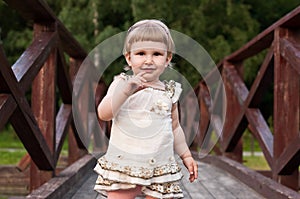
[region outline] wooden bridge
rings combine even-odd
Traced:
[[[204,138],[210,124],[222,135],[218,143],[214,148],[214,155],[207,156],[199,160],[200,179],[195,183],[189,184],[183,179],[182,186],[186,194],[186,198],[300,198],[299,189],[300,136],[299,128],[300,118],[299,108],[300,98],[300,7],[298,7],[258,35],[240,49],[225,58],[218,64],[216,69],[201,80],[195,90],[199,103],[200,112],[199,131],[191,147],[195,152],[195,157],[198,157],[196,150],[204,142]],[[15,63],[11,66],[7,60],[4,50],[0,44],[0,129],[10,122],[27,151],[29,155],[25,156],[16,167],[6,168],[2,167],[0,171],[2,190],[9,190],[4,187],[15,185],[16,190],[25,186],[27,191],[22,192],[29,198],[102,198],[92,190],[95,175],[91,172],[96,160],[87,151],[76,130],[72,113],[72,94],[74,78],[81,64],[87,55],[85,51],[55,15],[49,6],[43,0],[5,0],[12,10],[13,8],[27,20],[33,23],[33,41]],[[262,172],[252,170],[242,165],[243,151],[241,137],[247,127],[257,140],[265,158],[270,166],[270,170]],[[220,72],[224,82],[227,101],[226,118],[223,129],[219,129],[218,119],[213,120],[211,111],[215,104],[210,102],[209,91],[205,82],[213,82],[215,72]],[[248,59],[263,53],[265,57],[253,83],[248,89],[243,80],[242,75],[244,64]],[[271,130],[263,116],[261,102],[266,90],[273,90],[273,129]],[[68,165],[62,170],[58,165],[63,143],[67,138],[68,144]],[[99,96],[103,96],[105,85],[99,83]],[[102,127],[108,130],[109,124],[100,121]],[[27,93],[31,93],[31,103],[26,96]],[[57,110],[57,99],[61,101]],[[18,196],[10,198],[22,198]]]

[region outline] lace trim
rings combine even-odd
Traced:
[[[153,177],[157,177],[170,174],[175,174],[180,172],[181,170],[180,166],[176,163],[176,162],[156,167],[152,169],[150,168],[131,166],[122,166],[117,163],[110,162],[105,159],[105,157],[102,157],[98,159],[98,163],[102,169],[107,170],[115,171],[126,174],[127,175],[133,177],[138,177],[144,179],[149,179]]]
[[[148,186],[147,187],[147,188],[153,191],[159,192],[159,193],[163,194],[167,194],[176,193],[174,194],[182,193],[182,191],[179,185],[174,183],[170,183],[172,182],[168,183],[156,184],[152,184]]]

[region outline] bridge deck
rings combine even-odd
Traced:
[[[188,174],[185,168],[183,169],[184,177],[182,180],[181,186],[184,192],[184,198],[191,199],[221,199],[219,198],[234,199],[240,198],[247,199],[260,199],[264,198],[253,190],[231,175],[220,169],[206,163],[198,162],[199,168],[199,177],[197,181],[191,184],[188,180]],[[97,176],[92,170],[87,175],[78,182],[63,198],[66,199],[104,199],[105,197],[92,190],[96,180]],[[137,197],[137,199],[140,199],[144,197]]]

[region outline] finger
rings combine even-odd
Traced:
[[[195,180],[195,176],[194,175],[190,175],[190,179],[189,177],[190,182],[193,182]]]
[[[137,77],[141,77],[147,73],[144,71],[140,72],[135,76]]]
[[[189,180],[192,182],[194,179],[194,172],[193,165],[192,165],[188,167],[189,175],[190,173]]]
[[[148,81],[142,76],[146,74],[146,72],[144,71],[141,72],[136,75],[136,76],[138,79],[144,83],[145,83]]]
[[[146,73],[147,72],[142,72],[138,74],[140,74],[140,76],[139,76],[141,81],[145,83],[148,81],[144,78],[144,76]]]
[[[196,179],[198,178],[198,168],[196,162],[193,162],[191,167],[189,168],[190,174],[190,179],[189,177],[190,182],[192,182]]]
[[[194,176],[196,180],[198,177],[198,168],[197,163],[194,163]]]

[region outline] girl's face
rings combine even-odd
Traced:
[[[172,56],[167,54],[167,48],[165,44],[161,42],[144,41],[140,41],[132,44],[130,52],[125,55],[126,60],[129,66],[131,66],[134,75],[136,75],[142,72],[144,73],[143,78],[144,78],[149,82],[155,82],[159,80],[159,76],[163,73],[165,69],[171,60]]]

